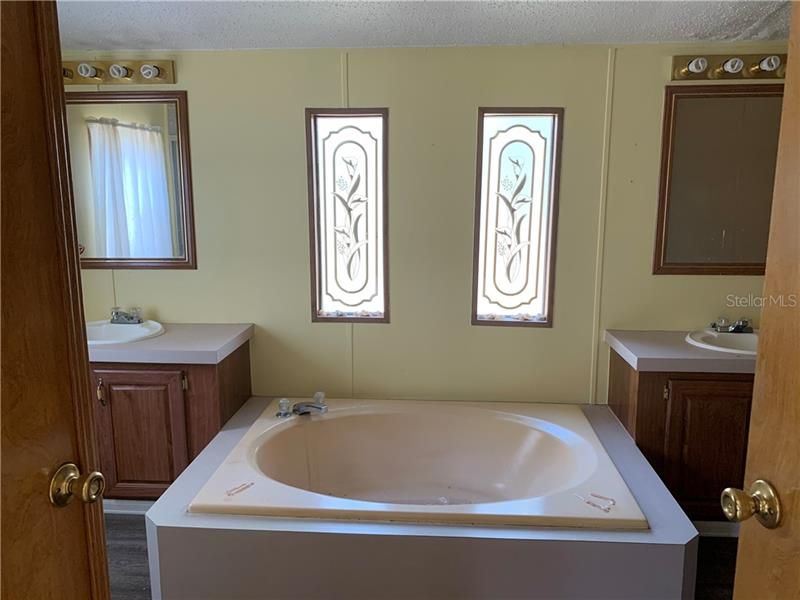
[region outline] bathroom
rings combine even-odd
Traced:
[[[15,408],[48,391],[33,384],[7,340],[66,328],[63,345],[79,343],[81,354],[62,361],[76,373],[59,420],[69,422],[74,440],[23,460],[45,491],[59,464],[77,463],[93,503],[42,504],[40,518],[68,537],[84,531],[87,541],[61,553],[91,553],[68,582],[72,597],[112,598],[367,597],[732,597],[790,597],[800,584],[778,574],[763,582],[737,551],[737,535],[752,549],[774,545],[785,572],[794,572],[800,518],[790,514],[799,473],[770,466],[753,453],[772,436],[787,448],[798,419],[786,392],[798,383],[797,261],[797,152],[798,113],[785,98],[798,99],[800,75],[792,65],[800,25],[790,3],[403,3],[246,2],[214,3],[58,2],[58,42],[39,34],[54,49],[59,91],[43,90],[65,106],[55,130],[69,150],[71,206],[50,246],[21,257],[6,209],[16,188],[3,186],[3,272],[26,273],[60,257],[51,275],[81,293],[32,316],[3,296],[3,454],[7,459],[6,422],[42,428],[50,421],[20,416]],[[528,506],[516,514],[484,511],[485,523],[460,506],[491,507],[493,501],[449,498],[423,516],[384,496],[372,503],[389,508],[377,517],[367,506],[329,503],[334,513],[269,512],[261,502],[224,515],[197,497],[261,414],[278,430],[292,423],[320,424],[337,414],[389,402],[410,424],[403,434],[386,429],[395,446],[382,446],[362,428],[347,429],[329,451],[370,455],[379,474],[381,452],[408,457],[409,471],[381,472],[389,487],[425,470],[427,444],[438,436],[450,471],[487,464],[503,471],[503,489],[524,488],[517,475],[549,466],[520,464],[527,451],[510,428],[489,445],[494,424],[474,424],[462,410],[510,411],[581,434],[620,491],[613,504],[596,489],[584,489],[587,515],[620,519],[609,525],[552,520]],[[159,122],[136,131],[162,132],[172,248],[164,256],[126,257],[101,252],[91,197],[96,195],[93,130],[149,118],[117,110],[144,105],[165,108]],[[323,293],[327,225],[336,230],[320,199],[358,186],[344,166],[326,189],[324,127],[359,119],[370,124],[362,190],[372,211],[360,231],[374,237],[356,253],[378,299],[366,312],[348,313]],[[481,310],[487,248],[499,247],[487,185],[510,193],[525,173],[519,205],[537,192],[542,206],[537,239],[518,240],[506,277],[524,263],[544,289],[518,317]],[[777,528],[727,522],[717,499],[724,488],[744,488],[766,478],[787,498]],[[501,135],[508,122],[548,124],[517,146],[544,143],[543,164],[531,159],[492,170],[491,137]],[[20,597],[47,597],[45,577],[16,581],[9,570],[24,563],[5,547],[17,538],[4,528],[3,580]],[[357,584],[346,579],[358,570],[385,575],[392,556],[428,588],[367,576]],[[3,5],[3,23],[55,20],[55,10],[25,6],[32,18]],[[137,322],[105,325],[115,307],[117,319],[154,322],[140,341],[106,344],[141,327]],[[327,413],[274,415],[312,398],[323,391]],[[746,145],[735,136],[744,118],[716,107],[751,100]],[[784,422],[751,401],[755,377],[756,398],[785,396]],[[735,255],[698,258],[727,227]],[[587,571],[580,586],[546,556],[582,563]],[[282,474],[296,454],[277,451],[264,459]],[[25,508],[7,502],[4,460],[3,522],[13,521]],[[512,557],[543,565],[531,584]],[[302,577],[280,576],[308,554]],[[703,102],[702,120],[679,109]],[[630,522],[623,520],[623,497],[632,499]],[[3,175],[11,170],[4,133]],[[237,491],[229,506],[254,495]],[[80,522],[56,525],[68,513]]]

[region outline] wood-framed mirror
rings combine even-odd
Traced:
[[[197,269],[196,257],[187,102],[186,91],[105,91],[101,92],[66,92],[66,107],[71,169],[81,267],[99,269]]]
[[[653,274],[764,275],[783,92],[783,84],[732,84],[728,85],[682,85],[666,87],[657,227]]]

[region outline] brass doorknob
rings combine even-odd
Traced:
[[[105,480],[103,474],[96,470],[82,476],[77,466],[73,463],[62,464],[51,479],[49,497],[52,504],[59,507],[63,507],[70,503],[77,493],[83,502],[92,503],[101,498],[105,488]]]
[[[756,519],[766,528],[776,528],[780,522],[780,502],[775,488],[768,482],[764,480],[756,480],[747,491],[735,488],[726,488],[721,495],[721,504],[723,512],[728,520],[736,522],[741,522],[755,515]]]

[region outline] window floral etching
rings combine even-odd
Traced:
[[[521,274],[520,266],[523,261],[523,253],[530,244],[528,232],[524,229],[531,201],[531,197],[522,193],[528,178],[527,173],[523,172],[525,165],[523,158],[506,157],[508,161],[512,166],[513,179],[506,174],[501,181],[502,192],[496,192],[498,200],[507,212],[501,219],[503,225],[495,228],[498,235],[496,240],[497,252],[500,256],[504,265],[503,274],[508,282],[513,284]]]
[[[310,206],[312,222],[313,297],[312,315],[315,320],[386,320],[385,237],[385,144],[386,116],[384,112],[337,111],[331,112],[308,110],[310,176],[312,180]]]
[[[368,243],[369,239],[360,239],[360,224],[366,212],[367,197],[358,194],[361,183],[361,176],[358,171],[358,157],[342,157],[341,161],[345,167],[348,176],[339,175],[336,180],[337,191],[333,192],[333,196],[339,203],[344,212],[344,219],[341,225],[334,225],[334,231],[338,236],[336,243],[337,254],[343,262],[343,270],[350,281],[354,281],[358,275],[361,265],[361,251]]]
[[[554,189],[557,175],[556,146],[560,124],[560,111],[546,112],[480,109],[479,158],[476,235],[475,296],[473,300],[473,322],[479,324],[549,324],[552,289],[551,262],[555,207]]]

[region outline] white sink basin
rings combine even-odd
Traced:
[[[135,342],[141,340],[158,336],[163,334],[165,330],[163,326],[157,322],[149,320],[139,324],[113,324],[107,320],[87,322],[87,336],[89,346]]]
[[[701,348],[721,352],[751,356],[756,356],[758,337],[757,332],[751,333],[718,333],[711,328],[693,331],[688,333],[685,339],[688,343]]]

